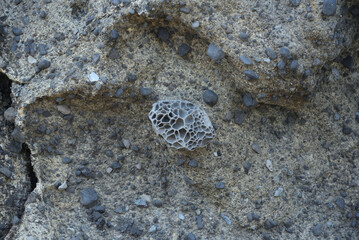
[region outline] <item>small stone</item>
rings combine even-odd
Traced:
[[[140,87],[140,94],[143,96],[148,96],[152,94],[152,90],[149,88]]]
[[[123,207],[118,207],[114,210],[116,213],[120,213],[119,214],[124,212],[122,208]]]
[[[170,35],[168,30],[167,28],[159,27],[158,30],[157,34],[159,38],[163,41],[165,41],[165,42],[169,40]]]
[[[188,164],[189,166],[194,167],[198,167],[198,161],[196,160],[190,160]]]
[[[355,115],[355,120],[358,124],[359,122],[359,112],[356,112]]]
[[[344,125],[342,129],[342,133],[346,135],[350,135],[352,133],[352,129],[349,127]]]
[[[230,225],[231,225],[231,221],[228,216],[224,215],[221,211],[220,215],[222,218],[223,219],[224,219],[227,224]]]
[[[66,190],[68,188],[67,181],[65,181],[57,188],[60,190]]]
[[[156,225],[152,225],[149,230],[149,234],[150,233],[156,232],[157,228],[157,226]]]
[[[237,109],[234,112],[234,122],[239,125],[243,123],[244,122],[245,112],[243,111],[241,111]]]
[[[182,44],[178,47],[177,53],[182,57],[186,56],[191,50],[191,47],[188,45],[184,43]]]
[[[100,54],[96,53],[93,55],[93,63],[96,64],[99,62],[100,58]]]
[[[19,223],[20,221],[20,219],[16,216],[14,216],[12,220],[12,224],[15,225]]]
[[[190,11],[188,8],[184,7],[180,8],[180,11],[187,14],[191,12]]]
[[[243,96],[243,101],[245,106],[248,107],[255,106],[257,105],[257,101],[253,98],[251,94],[247,93],[246,92]]]
[[[273,168],[272,163],[268,158],[266,161],[266,166],[270,172],[273,172]]]
[[[15,108],[11,107],[9,107],[4,113],[4,117],[6,120],[10,122],[14,122],[17,115],[17,112]]]
[[[137,76],[135,74],[129,73],[127,77],[127,80],[130,82],[135,82],[137,80]]]
[[[324,0],[322,9],[322,13],[327,16],[331,16],[335,15],[337,7],[337,0]]]
[[[0,173],[4,175],[6,178],[10,178],[12,174],[10,170],[9,169],[5,167],[1,167],[0,169]]]
[[[59,112],[65,115],[67,115],[71,113],[71,112],[70,108],[65,105],[58,105],[57,108]]]
[[[240,32],[239,37],[242,41],[248,41],[249,39],[249,35],[248,34],[244,32]]]
[[[95,206],[99,198],[97,193],[96,192],[93,188],[89,187],[90,188],[86,188],[80,191],[80,201],[83,206],[87,208],[90,208]]]
[[[65,39],[65,37],[64,33],[59,32],[55,32],[54,37],[57,41],[61,41]]]
[[[215,45],[211,43],[208,47],[207,51],[207,55],[214,61],[216,62],[219,61],[225,57],[225,53],[222,50],[222,49]]]
[[[246,161],[243,166],[244,168],[245,173],[248,174],[251,167],[251,164],[247,161]]]
[[[97,82],[99,80],[99,76],[94,72],[91,72],[88,76],[89,81],[92,82]]]
[[[295,7],[298,7],[300,5],[301,1],[302,0],[290,0],[290,4]]]
[[[252,151],[253,149],[256,153],[261,154],[261,149],[257,142],[254,142],[252,145]]]
[[[15,36],[19,36],[23,34],[23,33],[22,29],[21,29],[17,27],[13,27],[12,30],[12,31]]]
[[[314,235],[315,236],[320,236],[322,234],[323,228],[322,224],[315,223],[313,227],[312,231]]]
[[[185,240],[196,240],[196,237],[193,233],[189,233],[185,238]]]
[[[123,143],[125,147],[125,148],[129,149],[130,145],[130,141],[128,139],[125,139],[124,138]]]
[[[286,59],[290,59],[291,57],[291,55],[289,49],[285,47],[281,47],[280,49],[280,53],[282,57]]]
[[[248,81],[249,80],[257,80],[259,78],[257,74],[252,70],[245,70],[244,73]]]
[[[199,21],[196,21],[192,23],[192,28],[198,28],[200,24],[199,25]]]
[[[282,60],[280,60],[277,65],[278,69],[280,70],[284,70],[286,65],[286,63]]]
[[[155,207],[162,207],[163,204],[161,200],[153,200],[152,203]]]
[[[278,226],[278,222],[276,220],[268,219],[267,219],[264,224],[264,228],[266,229],[270,229],[275,227]]]
[[[216,188],[219,189],[224,189],[225,187],[225,183],[223,182],[217,182],[216,184]]]
[[[63,157],[62,159],[62,163],[67,164],[71,163],[72,161],[72,159],[68,157]]]
[[[226,112],[224,116],[223,115],[223,120],[226,121],[230,121],[232,118],[232,114],[230,110],[226,111]]]
[[[351,69],[354,65],[354,60],[352,56],[349,55],[347,56],[346,57],[342,59],[341,64],[345,67],[349,69]]]
[[[203,94],[203,98],[204,102],[211,106],[212,108],[218,101],[218,96],[214,91],[210,90],[206,90]]]
[[[35,64],[37,61],[35,58],[30,55],[28,57],[28,62],[31,64]]]
[[[124,91],[122,90],[124,89],[120,88],[115,92],[115,97],[118,98],[122,96]]]
[[[41,17],[39,18],[45,19],[47,15],[48,14],[44,11],[41,11],[39,15]]]
[[[294,71],[298,68],[298,60],[292,60],[291,65],[290,63],[290,68],[293,72]]]
[[[177,158],[177,166],[182,166],[185,162],[185,160],[181,158]]]
[[[276,197],[281,196],[279,195],[283,192],[283,188],[280,187],[275,191],[274,196]]]
[[[49,68],[51,64],[50,61],[46,60],[42,60],[38,62],[37,65],[37,66],[40,71],[45,69]]]
[[[183,214],[181,212],[180,214],[179,212],[178,217],[180,220],[184,220],[185,218]]]
[[[201,216],[196,216],[196,222],[197,226],[199,229],[203,229],[204,225],[203,227],[203,217]]]
[[[253,64],[250,58],[249,58],[245,55],[240,55],[239,57],[242,63],[246,65],[252,65]]]
[[[114,30],[111,31],[110,36],[111,39],[114,40],[118,39],[119,35],[118,31],[114,29]]]
[[[266,48],[265,52],[268,57],[273,60],[277,58],[277,55],[274,50],[270,48]]]
[[[344,199],[339,197],[340,198],[337,198],[335,202],[338,207],[342,209],[346,208],[345,207],[345,203]]]
[[[143,199],[142,198],[140,199],[135,200],[135,204],[139,207],[148,207],[147,202]]]

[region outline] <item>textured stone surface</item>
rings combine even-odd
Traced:
[[[15,126],[3,125],[1,146],[4,151],[1,164],[12,172],[10,178],[0,176],[3,191],[0,200],[11,199],[0,207],[0,226],[6,225],[5,234],[16,214],[20,220],[9,232],[9,239],[194,239],[312,239],[316,236],[341,239],[354,239],[358,231],[358,152],[358,81],[357,1],[337,1],[335,15],[323,14],[323,1],[158,1],[127,0],[95,1],[6,1],[0,7],[0,68],[12,81],[12,104],[8,99],[3,111],[12,106],[16,111]],[[147,114],[158,99],[180,99],[187,100],[204,109],[216,130],[216,137],[205,147],[191,152],[166,147],[154,133]],[[27,197],[29,175],[23,166],[22,148],[27,145],[30,150],[32,164],[38,179],[37,187]],[[95,189],[98,196],[97,206],[86,209],[79,200],[80,191],[88,188]],[[203,93],[209,89],[219,96],[213,108],[204,101]],[[11,135],[16,125],[24,137],[24,144],[15,141]],[[14,197],[28,201],[24,205],[19,201],[8,207]],[[147,207],[137,207],[136,200],[146,201]],[[25,209],[22,217],[18,207]],[[270,171],[266,161],[271,160]],[[63,162],[64,157],[73,160]]]

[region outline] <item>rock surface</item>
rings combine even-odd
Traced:
[[[216,1],[106,0],[70,1],[66,0],[24,1],[5,0],[0,7],[0,42],[1,100],[0,182],[1,186],[0,205],[0,238],[14,239],[311,239],[318,237],[345,239],[355,239],[358,231],[359,198],[358,189],[359,130],[358,119],[359,86],[358,23],[358,1]],[[217,135],[207,147],[192,152],[167,148],[155,134],[147,117],[153,103],[165,99],[186,99],[207,111]],[[202,96],[210,91],[216,95]]]

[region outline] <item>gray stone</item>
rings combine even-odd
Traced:
[[[239,125],[243,123],[244,121],[245,116],[245,112],[243,111],[241,111],[237,109],[234,112],[234,122]]]
[[[141,207],[148,207],[147,203],[144,199],[140,198],[141,199],[136,199],[135,202],[136,206]]]
[[[218,96],[214,91],[210,90],[205,90],[207,91],[204,91],[203,95],[203,99],[205,103],[206,103],[212,107],[217,104],[218,100]]]
[[[17,127],[12,131],[11,135],[15,141],[22,143],[26,142],[25,141],[25,138],[21,131],[22,130],[18,127]]]
[[[252,65],[253,64],[250,58],[249,58],[245,55],[240,55],[240,57],[239,57],[242,63],[246,65]]]
[[[337,206],[341,209],[345,209],[345,200],[344,199],[339,197],[340,198],[337,198],[335,202]]]
[[[295,7],[298,7],[300,5],[301,1],[302,0],[289,0],[290,4]]]
[[[287,59],[291,59],[291,55],[289,49],[285,47],[281,47],[280,49],[280,53],[283,58]]]
[[[214,61],[216,62],[219,61],[225,57],[225,53],[222,50],[222,49],[215,45],[211,43],[208,47],[207,51],[207,55]]]
[[[223,182],[217,182],[216,184],[216,188],[219,189],[224,189],[225,187],[225,183]]]
[[[40,60],[37,64],[37,66],[39,70],[43,70],[49,68],[51,65],[50,61],[46,60]]]
[[[230,218],[221,212],[220,215],[228,225],[231,225],[231,221]]]
[[[11,107],[9,108],[4,112],[4,116],[6,120],[10,122],[14,122],[17,115],[17,112],[15,108]]]
[[[252,145],[252,150],[259,154],[261,154],[261,149],[257,142],[254,142]]]
[[[336,12],[337,6],[337,0],[324,0],[322,9],[322,13],[327,16],[334,16]]]
[[[11,172],[7,167],[1,167],[0,170],[1,175],[2,174],[7,178],[11,178],[12,173]]]
[[[23,34],[23,33],[22,29],[21,29],[17,27],[13,27],[12,30],[12,31],[15,36],[19,36]]]
[[[250,107],[255,106],[257,105],[257,101],[253,98],[251,94],[247,93],[246,92],[243,96],[243,102],[246,107]]]
[[[188,45],[184,43],[182,44],[178,47],[177,53],[182,57],[186,56],[191,50],[191,47]]]
[[[152,94],[152,90],[150,88],[140,87],[140,94],[143,96],[148,96]]]
[[[268,57],[273,60],[277,58],[277,55],[274,50],[270,48],[266,48],[265,52]]]
[[[96,205],[99,198],[98,195],[94,189],[90,187],[89,187],[80,191],[80,201],[82,205],[86,208],[90,208],[95,206]]]
[[[323,227],[322,224],[317,223],[315,224],[314,225],[312,229],[312,233],[313,231],[314,236],[319,236],[321,235],[323,231]]]
[[[244,73],[247,79],[250,80],[257,80],[259,78],[257,74],[252,70],[245,70]]]

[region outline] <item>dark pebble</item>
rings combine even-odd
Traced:
[[[114,29],[114,30],[111,31],[110,36],[111,39],[114,40],[118,39],[119,35],[118,31]]]
[[[94,54],[93,55],[93,63],[96,64],[99,62],[100,58],[100,54],[96,53]]]
[[[22,143],[26,142],[25,141],[25,138],[20,129],[21,128],[15,127],[11,134],[12,138],[16,141]]]
[[[89,187],[90,188],[86,188],[80,191],[80,201],[83,206],[87,208],[90,208],[95,206],[99,198],[96,192],[93,188]]]
[[[246,65],[252,65],[253,64],[250,58],[249,58],[245,55],[240,55],[239,57],[242,63]]]
[[[298,60],[292,60],[291,65],[290,63],[290,68],[293,72],[294,71],[298,68]]]
[[[40,71],[45,69],[49,68],[51,64],[50,61],[46,60],[42,60],[38,62],[37,65],[37,66]]]
[[[219,61],[225,57],[225,53],[222,50],[222,49],[215,45],[211,43],[212,44],[209,44],[206,54],[214,61],[216,62]]]
[[[278,226],[278,222],[276,220],[268,219],[267,219],[264,224],[264,228],[266,229],[270,229],[275,227]]]
[[[196,220],[197,226],[199,229],[203,229],[204,225],[203,227],[203,217],[201,216],[196,216]]]
[[[335,15],[337,6],[337,0],[324,0],[322,9],[322,13],[327,16],[331,16]]]
[[[274,50],[270,48],[266,48],[265,52],[268,57],[273,60],[277,58],[277,55]]]
[[[247,161],[246,161],[243,166],[244,168],[245,173],[248,174],[251,167],[251,164]]]
[[[123,90],[124,89],[120,88],[116,91],[115,96],[117,98],[118,98],[122,96],[123,94]]]
[[[353,57],[349,55],[350,56],[348,56],[343,59],[342,58],[341,64],[345,67],[349,69],[350,69],[354,66],[354,62]]]
[[[344,199],[339,197],[340,198],[337,198],[335,202],[338,207],[342,209],[346,208],[345,207],[345,203]]]
[[[40,55],[46,55],[47,54],[46,45],[44,44],[39,44],[39,49]]]
[[[254,142],[252,145],[252,150],[259,154],[261,154],[261,149],[257,142]]]
[[[41,17],[39,18],[45,19],[47,15],[48,14],[44,11],[41,11],[39,15]]]
[[[272,240],[272,239],[269,233],[263,233],[263,235],[262,235],[264,240]]]
[[[184,164],[185,160],[181,158],[177,158],[177,166],[182,166]]]
[[[251,70],[245,70],[244,73],[247,79],[250,80],[257,80],[259,78],[257,74],[253,72],[255,71]]]
[[[178,47],[178,49],[177,53],[182,57],[186,56],[191,50],[191,47],[188,45],[184,43],[182,44]]]
[[[19,36],[23,34],[23,33],[22,29],[21,29],[17,27],[13,27],[12,30],[12,31],[15,36]]]
[[[64,33],[58,32],[57,31],[54,35],[54,37],[57,41],[61,41],[65,39],[65,37]]]
[[[322,234],[323,228],[322,224],[320,224],[316,223],[316,225],[315,223],[312,229],[312,233],[313,231],[314,236],[320,236]]]
[[[170,36],[169,32],[167,28],[159,27],[157,33],[158,37],[163,41],[168,41]]]
[[[127,77],[127,80],[130,82],[135,82],[137,80],[137,76],[135,74],[129,73]]]
[[[196,160],[190,160],[188,164],[189,166],[194,167],[198,167],[198,161]]]
[[[189,233],[185,238],[185,240],[196,240],[196,237],[193,233]]]
[[[225,183],[223,182],[217,182],[216,184],[216,188],[219,189],[224,189],[225,187]]]
[[[290,0],[290,4],[295,7],[299,6],[301,2],[301,0]]]
[[[242,31],[239,35],[239,38],[243,41],[248,41],[249,37],[249,35],[247,33],[243,32]]]
[[[62,163],[67,164],[71,163],[72,161],[72,159],[68,157],[63,157],[62,159]]]
[[[291,55],[289,49],[285,47],[281,47],[280,49],[280,53],[283,58],[290,59],[291,57]]]
[[[156,207],[162,207],[163,205],[162,201],[160,200],[156,200],[156,199],[152,201],[152,204]]]
[[[152,94],[152,90],[149,88],[140,87],[140,94],[143,96],[148,96]]]
[[[280,60],[277,64],[278,69],[280,70],[284,70],[286,65],[284,61],[282,60]]]
[[[257,105],[257,101],[253,98],[251,94],[247,93],[246,92],[243,96],[243,101],[245,106],[248,107],[255,106]]]
[[[218,100],[218,96],[214,91],[210,90],[205,90],[203,94],[203,98],[204,102],[212,107],[217,104]]]
[[[241,111],[237,109],[237,110],[234,111],[234,122],[239,125],[243,123],[244,122],[245,112],[243,111]]]
[[[359,122],[359,112],[356,112],[355,115],[355,120],[358,124]]]
[[[10,178],[12,174],[10,170],[9,169],[5,167],[1,167],[0,169],[0,173],[4,175],[6,178]]]
[[[342,129],[342,133],[346,135],[350,135],[352,133],[352,129],[349,127],[344,125]]]

